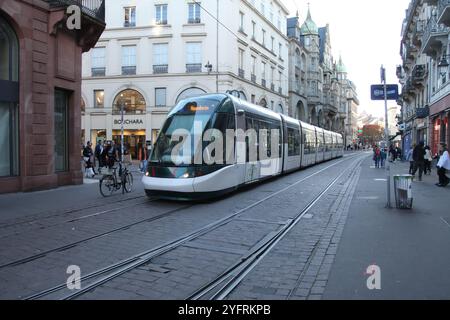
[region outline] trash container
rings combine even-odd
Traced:
[[[397,209],[412,209],[413,200],[412,193],[412,185],[413,175],[394,175],[394,185],[396,205]]]

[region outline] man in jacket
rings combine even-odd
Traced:
[[[442,154],[437,165],[438,169],[439,183],[436,185],[440,187],[445,187],[450,183],[450,179],[446,175],[446,171],[450,169],[450,162],[449,153],[446,145],[442,143],[441,148],[441,150]]]
[[[423,141],[422,141],[414,148],[413,152],[414,168],[412,175],[416,175],[417,170],[419,170],[419,180],[417,181],[422,181],[422,177],[424,169],[425,162],[425,158],[424,158],[426,153],[424,147],[425,145]]]

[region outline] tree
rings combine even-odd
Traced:
[[[363,128],[362,138],[364,142],[364,144],[371,144],[369,145],[378,144],[384,138],[383,129],[381,126],[377,125],[365,125]]]

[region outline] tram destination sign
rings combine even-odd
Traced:
[[[383,100],[385,99],[384,90],[384,85],[372,85],[371,88],[371,100]],[[387,100],[397,100],[399,97],[399,92],[398,85],[394,84],[389,84],[391,85],[386,85],[387,96]]]

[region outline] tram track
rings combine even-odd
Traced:
[[[356,156],[350,156],[317,171],[301,179],[278,191],[271,194],[236,212],[183,236],[176,239],[113,264],[81,277],[81,283],[86,283],[86,280],[96,279],[87,285],[83,285],[83,288],[65,295],[59,295],[57,298],[65,300],[75,299],[108,282],[132,270],[148,263],[153,259],[179,247],[186,243],[202,236],[226,224],[247,211],[255,207],[297,185],[343,162],[353,158]],[[66,291],[67,287],[65,283],[36,293],[25,298],[30,300],[46,298],[56,293]],[[314,200],[307,207],[311,207],[325,194],[348,169],[348,167]],[[305,211],[302,216],[307,213]]]
[[[36,213],[26,219],[25,218],[18,222],[8,223],[0,223],[0,230],[12,227],[15,227],[23,225],[32,225],[42,221],[43,220],[71,214],[101,207],[108,205],[112,205],[133,200],[145,198],[146,196],[144,195],[142,196],[129,197],[125,199],[122,199],[105,203],[103,202],[99,204],[98,203],[65,210],[61,211],[57,210],[52,213],[45,215],[49,211],[45,211],[38,213]]]
[[[186,298],[186,300],[199,300],[203,299],[214,300],[222,300],[226,298],[242,281],[259,263],[301,220],[332,187],[345,175],[348,170],[353,170],[359,166],[365,158],[355,161],[356,165],[350,167],[345,170],[334,179],[292,219],[291,219],[269,238],[264,240],[257,244],[255,249],[249,254],[233,265],[213,280],[206,284]]]
[[[27,263],[44,257],[52,253],[64,251],[93,240],[101,238],[112,234],[118,232],[126,230],[134,226],[158,220],[171,215],[182,210],[184,210],[193,206],[192,204],[184,206],[169,210],[155,216],[130,223],[114,229],[92,236],[55,248],[44,251],[37,254],[33,255],[13,261],[0,265],[0,270],[8,267],[12,267]],[[115,211],[124,209],[124,207],[114,209],[109,210],[111,211]],[[140,204],[148,203],[150,201],[145,201]],[[136,207],[136,204],[131,205]]]

